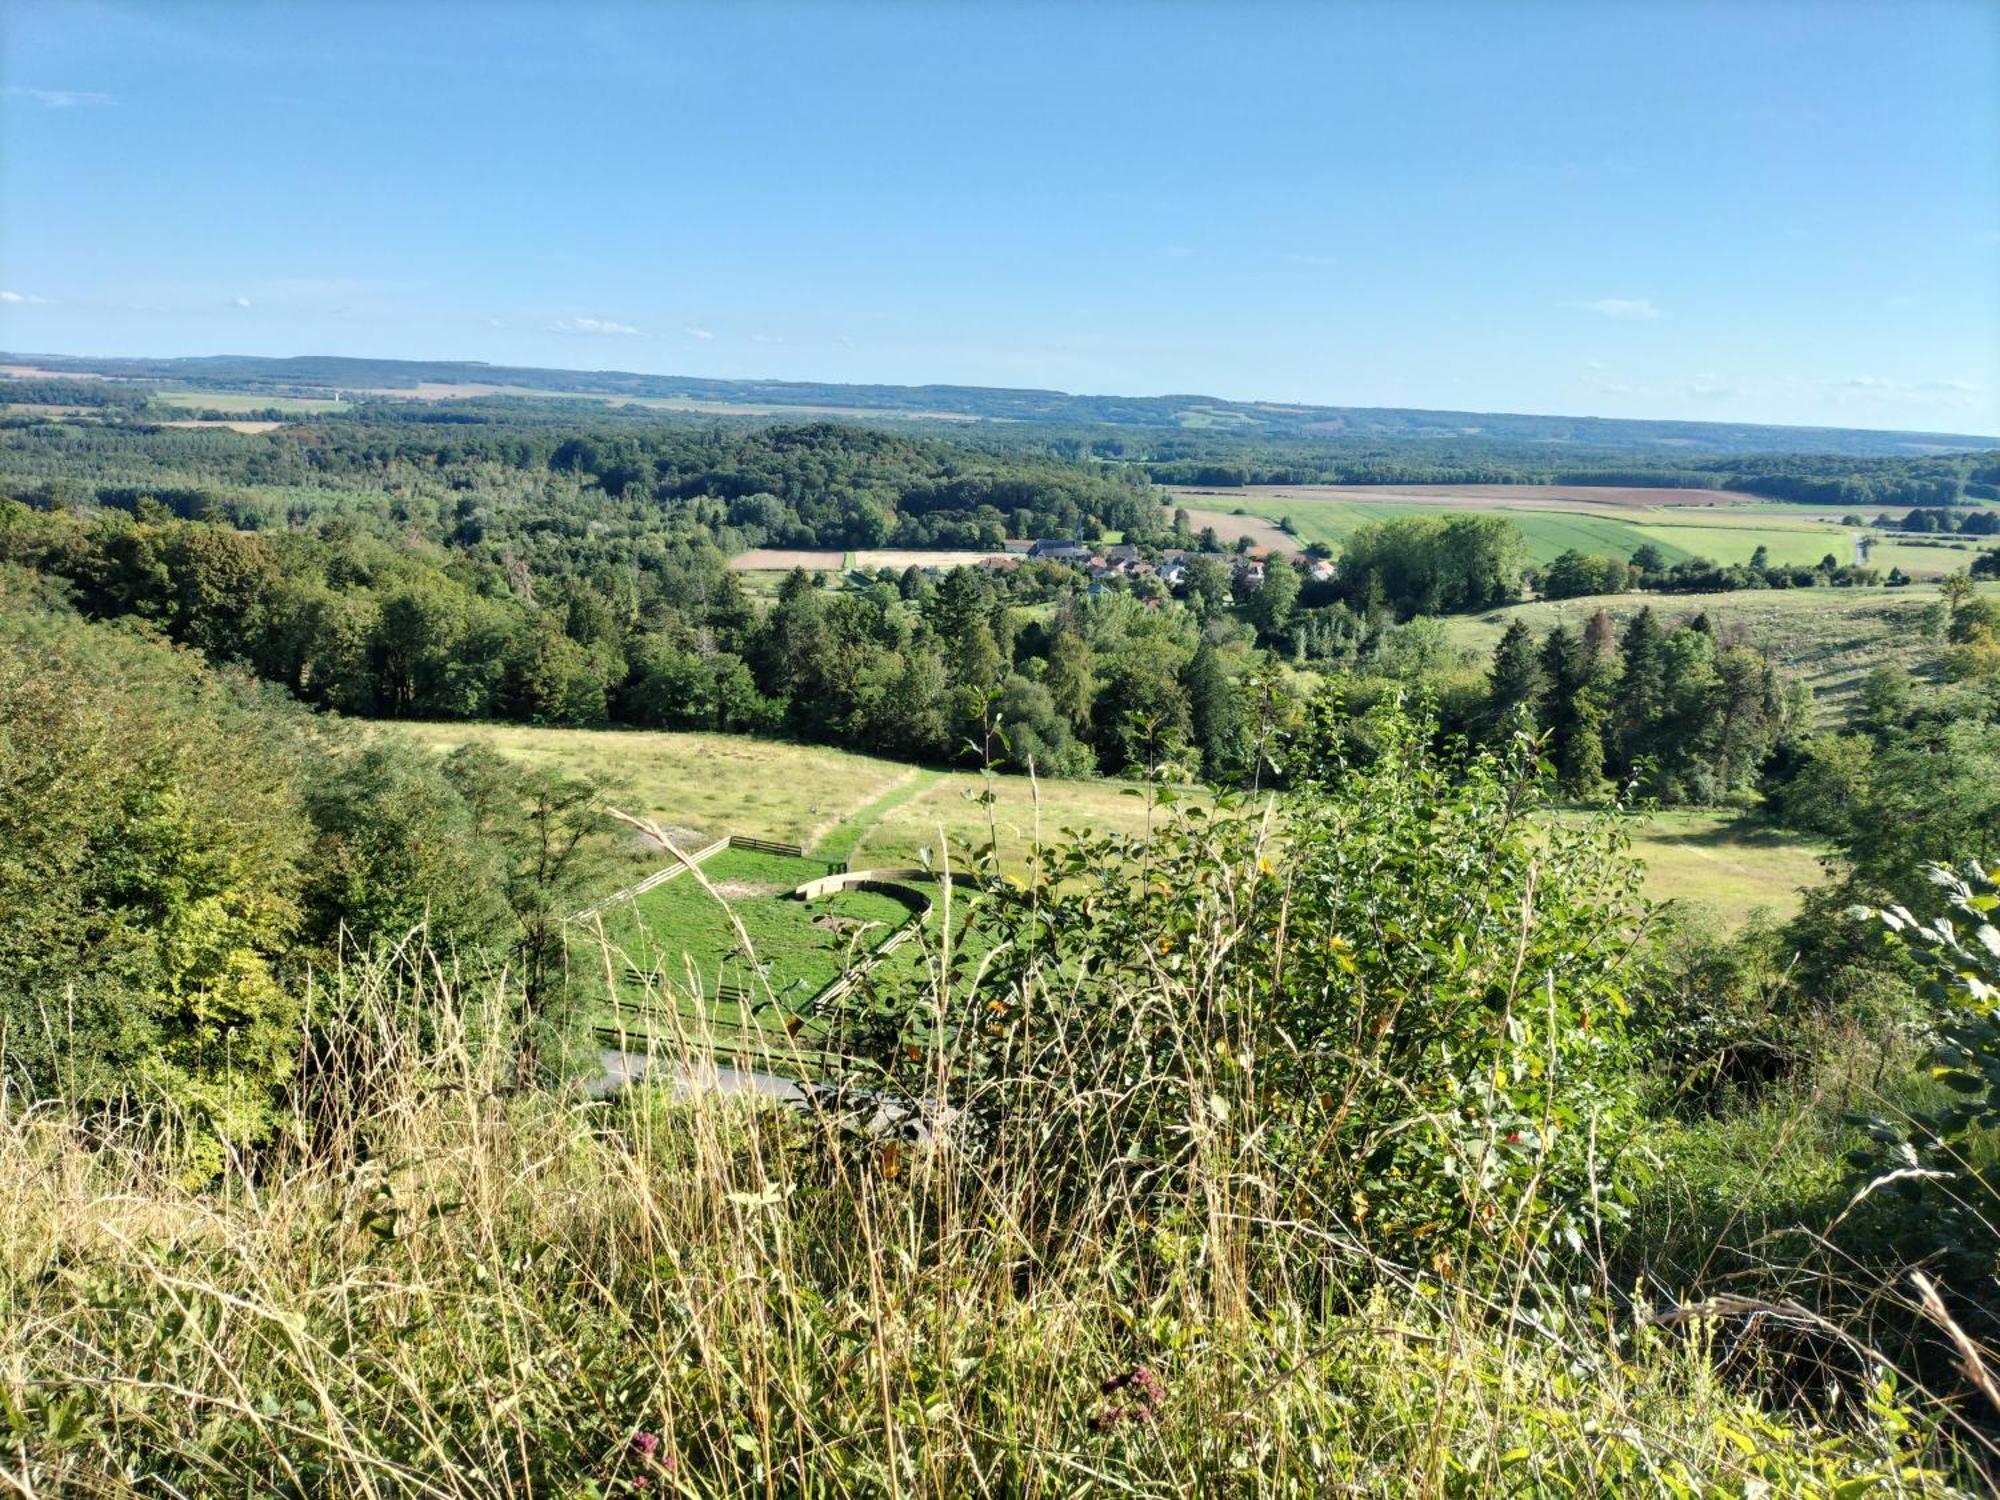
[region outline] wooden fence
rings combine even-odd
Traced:
[[[729,835],[724,842],[731,849],[739,848],[797,858],[806,858],[804,846],[738,835]]]
[[[598,904],[575,913],[568,919],[572,922],[586,921],[619,904],[631,900],[661,884],[684,873],[691,863],[697,865],[724,848],[732,846],[732,839],[725,837],[684,855],[682,859],[655,872],[639,882],[614,893]]]

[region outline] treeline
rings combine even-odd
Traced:
[[[1849,508],[1883,505],[1942,506],[2000,497],[2000,460],[1990,453],[1899,458],[1811,456],[1763,456],[1719,461],[1715,466],[1720,488],[1779,500]]]
[[[1874,524],[1881,529],[1898,529],[1914,533],[1954,533],[1974,535],[2000,535],[2000,511],[1983,509],[1971,511],[1915,508],[1905,513],[1900,519],[1885,515],[1878,516]],[[1980,497],[2000,500],[2000,490]],[[1988,485],[1979,488],[1993,490],[1994,486]]]
[[[1816,564],[1773,565],[1764,546],[1759,544],[1746,564],[1720,564],[1700,556],[1667,563],[1659,547],[1644,542],[1626,559],[1568,549],[1529,577],[1541,598],[1554,600],[1640,589],[1666,593],[1727,592],[1745,589],[1775,589],[1817,587],[1875,587],[1885,581],[1880,569],[1842,563],[1830,552]],[[1892,585],[1909,582],[1898,568],[1885,580]]]
[[[11,405],[78,407],[130,416],[144,410],[153,397],[146,387],[94,379],[33,376],[6,378],[0,385],[0,402]],[[6,413],[8,423],[46,420],[45,415],[30,413]]]
[[[1005,538],[1158,532],[1160,516],[1141,475],[1130,470],[1019,453],[999,453],[833,423],[727,428],[683,422],[596,426],[515,421],[443,426],[428,422],[337,419],[259,434],[41,422],[0,433],[0,483],[18,497],[52,508],[97,504],[130,508],[149,495],[185,518],[219,520],[247,530],[298,526],[328,511],[365,511],[397,525],[415,524],[435,541],[478,542],[496,530],[561,528],[587,535],[609,507],[620,507],[620,521],[661,535],[703,538],[729,552],[762,545],[852,547],[895,545],[997,548]]]
[[[1202,487],[1233,487],[1270,484],[1517,484],[1716,489],[1793,502],[1849,508],[1887,505],[1937,507],[2000,498],[2000,461],[1992,452],[1902,457],[1858,457],[1835,453],[1785,453],[1715,458],[1698,467],[1635,453],[1611,455],[1603,462],[1550,464],[1546,451],[1474,440],[1445,443],[1328,444],[1320,448],[1245,443],[1218,453],[1218,441],[1191,441],[1189,455],[1148,459],[1145,470],[1156,483]]]
[[[761,614],[719,552],[702,542],[668,547],[635,566],[614,567],[604,555],[576,572],[550,576],[436,547],[386,541],[333,519],[310,532],[262,534],[164,516],[79,518],[0,505],[0,558],[62,580],[89,616],[142,619],[217,662],[242,665],[309,704],[357,715],[768,732],[930,761],[970,757],[1061,774],[1175,764],[1229,776],[1242,758],[1240,690],[1225,671],[1218,646],[1241,656],[1249,633],[1220,611],[1231,600],[1226,574],[1215,609],[1160,608],[1123,590],[1087,598],[1081,573],[1056,563],[952,571],[937,580],[913,568],[837,593],[796,571]]]
[[[1595,800],[1612,782],[1666,803],[1713,804],[1754,787],[1764,766],[1782,745],[1811,731],[1811,696],[1802,686],[1785,684],[1768,658],[1745,641],[1721,642],[1705,614],[1668,628],[1648,605],[1619,630],[1601,610],[1579,632],[1558,624],[1538,643],[1524,621],[1512,621],[1495,651],[1483,714],[1483,733],[1496,741],[1524,728],[1543,736],[1567,795]]]

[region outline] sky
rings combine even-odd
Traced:
[[[1029,386],[1082,392],[2000,433],[2000,3],[1988,0],[1317,4],[820,4],[238,3],[8,0],[0,10],[0,349],[80,355],[351,354],[729,377]]]

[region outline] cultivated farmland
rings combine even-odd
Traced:
[[[1566,549],[1628,558],[1641,544],[1652,543],[1668,563],[1699,556],[1721,563],[1747,563],[1760,545],[1776,565],[1814,565],[1830,554],[1840,563],[1852,562],[1855,539],[1866,535],[1873,544],[1869,562],[1884,571],[1897,567],[1914,577],[1938,576],[1966,566],[1991,539],[1955,536],[1914,539],[1896,531],[1844,526],[1812,507],[1745,503],[1722,492],[1581,487],[1488,485],[1375,487],[1275,486],[1170,491],[1173,503],[1187,507],[1194,527],[1213,525],[1225,542],[1249,534],[1254,544],[1292,551],[1314,540],[1336,548],[1360,526],[1412,515],[1452,515],[1472,511],[1504,513],[1522,530],[1532,564],[1545,565]],[[1290,535],[1275,529],[1280,521],[1289,523]]]
[[[273,409],[281,412],[305,415],[341,410],[345,403],[333,398],[313,398],[251,392],[226,392],[203,390],[157,390],[151,393],[153,400],[164,405],[193,410],[212,410],[226,412],[243,412]]]

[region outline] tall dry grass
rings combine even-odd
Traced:
[[[171,1120],[89,1121],[56,1106],[8,1107],[0,1129],[0,1479],[20,1495],[981,1495],[1944,1494],[1932,1429],[1882,1384],[1841,1409],[1780,1414],[1756,1400],[1727,1318],[1690,1315],[1663,1329],[1617,1309],[1526,1310],[1504,1269],[1487,1283],[1452,1284],[1367,1260],[1308,1212],[1195,1140],[1178,1201],[1133,1207],[1130,1165],[1110,1156],[1083,1165],[1100,1190],[1051,1213],[1037,1143],[1002,1133],[997,1153],[868,1131],[864,1109],[792,1108],[664,1083],[609,1100],[517,1086],[507,975],[462,973],[412,946],[338,976],[310,1038],[292,1135],[198,1192],[178,1185]],[[657,1076],[698,1076],[706,1065],[698,1033],[660,1046]],[[1213,1056],[1189,1047],[1177,1089],[1204,1098]],[[1134,992],[1118,1000],[1157,1025],[1159,996]],[[1101,1060],[1089,1088],[1141,1087]]]

